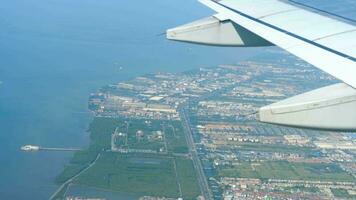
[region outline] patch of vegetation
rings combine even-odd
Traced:
[[[122,154],[108,152],[102,154],[102,155],[95,165],[80,176],[75,181],[75,183],[90,186],[117,191],[121,191],[131,193],[136,193],[144,195],[153,195],[171,197],[177,198],[179,194],[178,191],[177,181],[175,178],[175,173],[173,165],[173,161],[171,158],[167,158],[155,156],[142,155]]]
[[[167,146],[169,152],[178,153],[188,153],[188,150],[182,126],[180,121],[149,120],[137,119],[126,119],[121,121],[121,123],[117,127],[117,132],[123,133],[124,135],[121,139],[116,141],[116,143],[120,148],[141,149],[153,150],[158,151],[166,146]]]
[[[78,173],[85,168],[85,165],[84,165],[73,164],[66,166],[62,173],[58,176],[56,178],[56,183],[63,183],[74,176],[74,175]]]
[[[111,136],[114,131],[115,131],[116,127],[122,127],[123,123],[123,119],[109,118],[100,118],[100,117],[94,119],[89,128],[91,143],[89,149],[92,151],[100,151],[104,149],[110,149],[111,147]]]
[[[349,199],[355,199],[356,197],[355,195],[350,195],[347,190],[343,189],[338,189],[332,188],[331,190],[334,196],[338,198]]]
[[[335,164],[293,163],[285,161],[270,161],[268,162],[255,163],[245,162],[241,162],[239,165],[231,167],[220,167],[218,170],[219,176],[228,177],[252,178],[267,179],[283,179],[306,180],[335,181],[352,182],[356,180],[351,176],[350,176],[339,167]]]
[[[63,183],[70,178],[77,174],[80,170],[85,168],[88,164],[94,160],[98,154],[100,152],[106,149],[110,149],[111,135],[115,128],[120,124],[119,120],[111,118],[95,118],[90,125],[89,129],[90,133],[91,143],[87,150],[79,151],[75,152],[73,157],[70,161],[70,164],[66,166],[64,170],[56,177],[56,183]]]
[[[127,146],[132,149],[147,149],[152,150],[159,151],[160,148],[164,147],[164,138],[158,134],[163,134],[161,121],[152,120],[146,121],[148,120],[126,120],[126,124],[128,124],[124,126],[128,128],[122,132],[126,134],[127,134]]]
[[[312,193],[316,193],[320,192],[319,188],[315,187],[306,187],[303,185],[299,185],[301,186],[285,187],[284,190],[292,192],[298,192],[300,191]]]
[[[169,124],[165,124],[165,129],[164,131],[166,136],[168,148],[168,151],[175,153],[188,153],[188,149],[183,129],[181,122],[177,121],[173,121]]]
[[[89,127],[91,141],[90,146],[85,150],[76,152],[70,162],[70,163],[56,179],[57,183],[63,183],[77,174],[83,169],[93,162],[99,153],[101,155],[94,165],[75,179],[72,183],[108,190],[154,196],[163,196],[176,198],[180,197],[179,186],[180,185],[183,199],[195,199],[200,193],[193,165],[191,160],[180,157],[176,157],[171,153],[187,153],[188,150],[181,122],[177,121],[141,120],[137,119],[107,118],[95,118]],[[114,152],[110,152],[112,135],[116,131],[127,134],[128,147],[131,149],[147,149],[156,150],[156,148],[163,146],[165,141],[169,155],[151,154],[123,154]],[[154,138],[158,130],[164,133],[162,140]],[[137,131],[141,130],[143,134],[139,141],[137,138]]]
[[[176,158],[176,165],[178,177],[181,186],[182,192],[184,199],[195,199],[200,193],[199,187],[193,165],[192,161],[188,159],[178,158]]]
[[[118,191],[146,195],[171,197],[176,198],[180,197],[179,192],[178,184],[180,184],[182,191],[183,199],[195,199],[200,193],[193,166],[191,160],[180,158],[175,158],[165,156],[141,154],[121,154],[109,152],[105,152],[93,167],[89,169],[77,178],[74,183],[98,188],[107,189],[114,191]],[[174,158],[176,164],[176,169],[174,166]],[[176,177],[176,172],[178,176]]]

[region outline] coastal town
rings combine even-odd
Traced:
[[[245,200],[266,199],[309,199],[313,200],[332,199],[356,199],[356,133],[331,132],[293,128],[259,123],[256,119],[256,111],[260,107],[314,88],[336,82],[332,78],[307,64],[282,52],[277,52],[271,57],[264,57],[231,65],[222,65],[212,68],[203,68],[182,73],[161,73],[149,74],[125,81],[109,85],[90,95],[89,108],[95,113],[96,119],[116,120],[110,131],[104,151],[111,154],[135,155],[127,161],[133,164],[152,163],[158,168],[163,159],[171,159],[177,188],[170,188],[171,192],[149,192],[137,188],[137,194],[145,194],[143,199],[222,199],[226,200],[241,199]],[[100,188],[135,193],[135,188],[124,189],[119,186],[92,183],[88,184],[89,178],[79,178],[75,183]],[[180,163],[185,163],[185,169],[193,172],[191,177],[185,177],[179,168]],[[275,54],[282,54],[280,59],[275,59]],[[86,176],[95,176],[87,171]],[[194,183],[187,187],[188,180]],[[65,195],[72,199],[71,193]],[[114,176],[113,172],[107,176]]]

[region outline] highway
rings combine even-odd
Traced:
[[[184,129],[186,134],[185,134],[188,147],[189,147],[189,151],[191,155],[193,163],[197,176],[200,188],[203,196],[205,200],[212,200],[212,194],[209,187],[208,182],[205,175],[201,162],[198,156],[198,153],[196,149],[192,134],[191,126],[185,109],[183,105],[178,109],[181,118]]]

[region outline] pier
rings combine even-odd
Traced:
[[[38,151],[42,150],[40,151],[79,151],[82,149],[76,148],[57,148],[43,147],[32,145],[25,145],[21,147],[21,150],[24,151],[31,152]]]
[[[74,148],[54,148],[40,147],[39,150],[52,151],[79,151],[82,149]]]

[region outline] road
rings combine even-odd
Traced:
[[[195,144],[193,138],[191,127],[188,116],[184,107],[185,106],[183,106],[179,108],[179,114],[180,114],[184,129],[186,134],[185,134],[190,153],[192,157],[193,164],[196,171],[199,184],[203,197],[207,200],[212,200],[212,194],[209,187],[208,182],[203,169],[200,159],[199,159]]]

